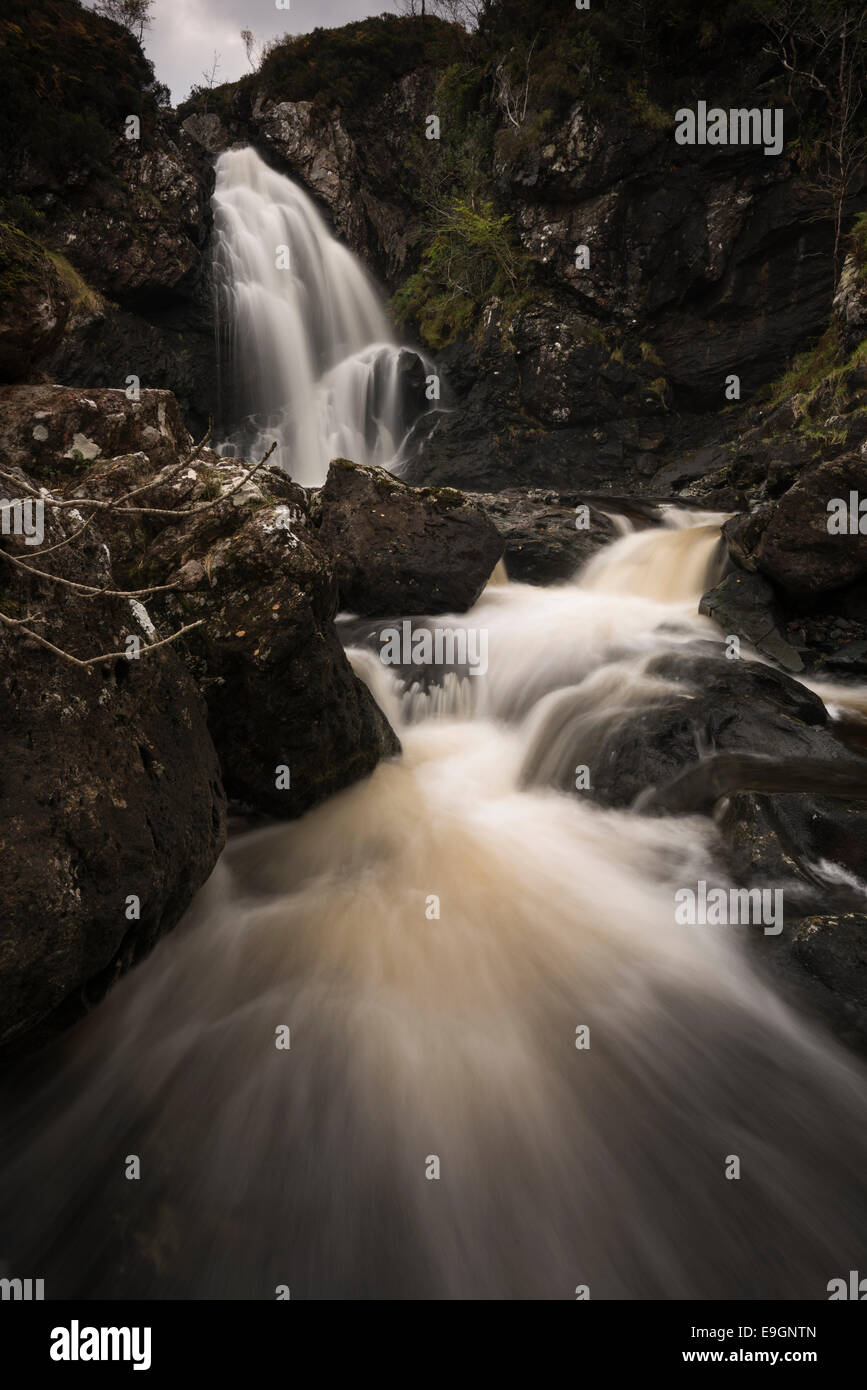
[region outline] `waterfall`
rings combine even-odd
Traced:
[[[286,177],[271,169],[251,147],[225,152],[217,159],[214,195],[214,276],[217,303],[220,391],[227,432],[221,450],[255,460],[276,439],[276,460],[301,485],[321,485],[331,458],[346,457],[356,462],[391,466],[397,461],[406,432],[425,407],[423,361],[415,351],[399,346],[367,276],[351,252],[334,239],[310,197]]]
[[[573,1298],[579,1285],[596,1298],[825,1298],[828,1279],[864,1266],[867,1082],[863,1066],[788,1008],[752,970],[742,940],[728,928],[675,925],[674,887],[723,874],[713,822],[606,810],[560,788],[560,773],[658,698],[663,683],[646,671],[650,656],[714,639],[713,623],[695,613],[699,596],[715,572],[719,518],[680,516],[615,541],[572,582],[547,589],[492,583],[471,612],[428,621],[486,629],[490,662],[485,675],[416,681],[382,665],[376,633],[359,627],[350,658],[400,732],[404,754],[302,818],[235,837],[182,924],[108,997],[71,1039],[65,1064],[0,1124],[0,1237],[8,1261],[46,1277],[52,1296],[273,1298],[279,1285],[296,1298]],[[124,1183],[121,1175],[126,1154],[140,1155],[144,1181]],[[741,1162],[740,1181],[725,1178],[729,1155]],[[279,1028],[290,1028],[289,1050],[274,1047]],[[589,1049],[575,1048],[579,1028],[589,1028]]]

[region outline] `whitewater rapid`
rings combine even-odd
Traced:
[[[827,1281],[857,1266],[864,1250],[865,1073],[859,1064],[791,1011],[755,975],[736,932],[674,925],[675,887],[722,873],[713,822],[606,810],[549,784],[561,758],[583,763],[601,728],[628,721],[656,692],[647,656],[720,636],[695,606],[718,566],[719,519],[678,517],[610,544],[574,582],[547,589],[492,583],[472,612],[436,621],[487,625],[490,668],[484,677],[402,684],[367,645],[351,656],[398,730],[404,753],[300,820],[235,837],[183,923],[81,1026],[62,1068],[23,1103],[5,1129],[3,1239],[16,1267],[48,1277],[54,1296],[273,1298],[282,1285],[296,1298],[574,1298],[586,1286],[591,1298],[825,1298]],[[551,702],[562,699],[579,713],[580,738],[566,742]],[[141,1157],[142,1181],[123,1180],[128,1155]],[[740,1179],[724,1176],[732,1155],[740,1159]],[[274,1041],[288,1027],[289,1049]]]

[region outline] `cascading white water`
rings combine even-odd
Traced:
[[[593,1298],[826,1298],[827,1280],[864,1265],[867,1084],[862,1066],[795,1016],[754,974],[732,929],[675,925],[674,887],[721,874],[712,822],[605,810],[547,784],[563,753],[580,762],[605,725],[623,726],[660,691],[644,670],[649,655],[714,635],[695,607],[715,561],[716,529],[707,524],[630,534],[612,544],[576,582],[548,590],[492,584],[470,614],[436,620],[490,630],[488,674],[450,682],[451,698],[408,693],[368,647],[352,659],[401,733],[403,755],[300,820],[235,838],[184,922],[82,1027],[66,1067],[5,1121],[0,1238],[13,1267],[46,1275],[53,1295],[273,1298],[279,1284],[301,1297],[570,1297],[584,1284]],[[560,699],[580,714],[579,726],[564,750]],[[139,1154],[147,1182],[123,1182],[125,1155]],[[728,1156],[739,1156],[741,1180],[726,1180]],[[291,1028],[291,1048],[274,1047],[281,1026]],[[589,1049],[574,1046],[580,1027],[589,1027]],[[426,1179],[435,1155],[440,1179]]]
[[[276,439],[276,460],[302,485],[322,484],[331,458],[346,457],[358,463],[394,464],[411,418],[401,393],[401,370],[414,355],[397,344],[375,293],[356,258],[332,236],[310,197],[291,181],[270,168],[252,148],[228,151],[217,159],[214,196],[214,272],[219,330],[221,393],[227,400],[233,428],[223,450],[256,459]],[[424,400],[416,402],[415,416],[424,409]]]

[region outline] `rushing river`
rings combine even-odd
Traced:
[[[755,974],[741,934],[724,927],[678,926],[673,909],[678,887],[724,874],[713,821],[605,810],[562,784],[564,768],[589,763],[593,747],[660,694],[652,656],[720,635],[696,608],[719,563],[719,517],[666,512],[658,525],[616,538],[571,582],[543,590],[493,579],[473,611],[435,622],[486,634],[486,672],[420,670],[401,679],[378,658],[376,636],[347,623],[353,661],[399,732],[404,754],[301,819],[236,836],[180,927],[120,984],[68,1042],[56,1067],[7,1112],[3,1136],[2,1252],[8,1268],[46,1278],[49,1296],[273,1298],[284,1285],[294,1298],[548,1298],[711,1298],[826,1298],[827,1282],[864,1262],[867,1080],[860,1064],[784,1004]],[[286,425],[289,452],[318,422]],[[226,167],[228,155],[218,173],[217,206],[230,206]],[[130,1156],[140,1158],[141,1178],[125,1178]]]

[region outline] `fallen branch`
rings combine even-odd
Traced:
[[[24,626],[25,619],[13,619],[0,612],[0,622],[20,636],[30,638],[64,660],[80,668],[88,668],[104,662],[119,659],[130,659],[128,652],[107,652],[88,659],[80,659],[54,644],[31,629]],[[203,625],[206,620],[200,619],[193,623],[187,625],[165,638],[140,648],[139,655],[149,652],[173,642],[194,629]]]
[[[65,577],[37,569],[31,566],[0,548],[0,556],[18,568],[33,576],[54,582],[90,597],[112,597],[126,599],[145,597],[155,593],[173,591],[179,586],[173,584],[156,586],[138,590],[124,590],[116,591],[71,580]]]

